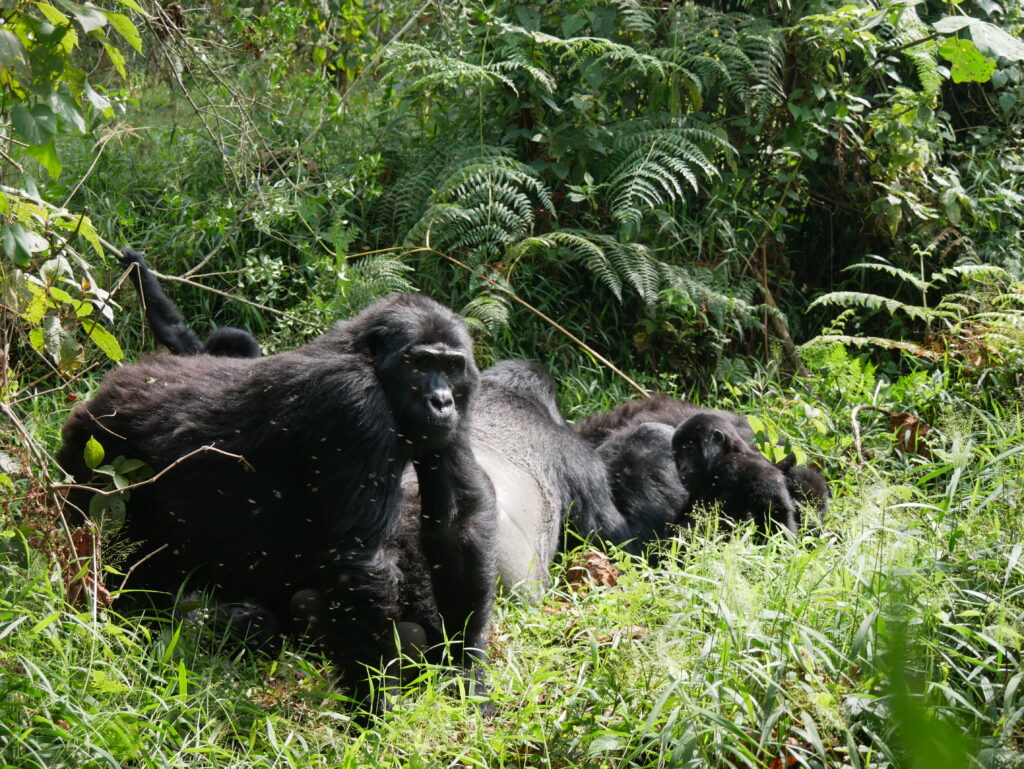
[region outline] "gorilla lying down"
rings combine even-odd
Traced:
[[[423,296],[399,295],[381,301],[301,348],[262,358],[155,355],[107,374],[95,396],[75,409],[64,428],[59,463],[81,485],[93,479],[83,455],[89,439],[100,441],[107,455],[141,459],[162,476],[130,491],[122,536],[144,546],[129,579],[130,586],[174,596],[180,588],[209,590],[233,612],[231,623],[282,622],[296,614],[305,620],[322,611],[317,631],[332,661],[358,697],[367,694],[365,669],[395,658],[394,623],[399,617],[401,575],[394,547],[403,510],[402,475],[411,463],[421,493],[417,549],[426,561],[433,606],[448,631],[460,634],[455,659],[466,666],[484,654],[494,593],[496,508],[493,488],[470,450],[467,421],[479,381],[468,332],[455,314]],[[89,510],[90,489],[73,488],[68,501],[79,510]],[[311,593],[320,606],[304,606]]]
[[[774,464],[765,459],[753,444],[753,433],[744,417],[735,413],[707,409],[663,395],[653,395],[589,417],[576,425],[576,432],[596,448],[607,466],[615,502],[634,531],[644,531],[649,539],[664,537],[671,525],[688,525],[694,506],[718,503],[726,517],[735,520],[754,519],[761,527],[776,524],[795,531],[799,523],[801,510],[809,506],[824,516],[830,491],[822,475],[812,468],[796,465],[793,454]]]

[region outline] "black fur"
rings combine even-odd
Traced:
[[[665,535],[671,525],[687,523],[692,491],[679,476],[673,454],[671,441],[673,432],[680,423],[696,415],[710,415],[728,425],[730,434],[746,442],[753,452],[753,433],[744,417],[734,413],[708,409],[661,394],[655,394],[588,417],[575,425],[575,432],[597,449],[607,469],[615,502],[633,532],[635,547]]]
[[[718,503],[724,516],[731,521],[753,520],[759,531],[770,531],[773,524],[783,527],[795,533],[798,527],[797,508],[788,490],[785,474],[762,456],[743,452],[733,452],[725,455],[716,466],[704,495],[695,496],[693,502]]]
[[[830,490],[826,481],[819,470],[809,465],[797,465],[795,455],[791,454],[775,464],[785,475],[787,487],[792,498],[801,508],[809,507],[815,511],[819,520],[823,520],[828,511],[830,495]]]
[[[222,327],[213,331],[204,343],[189,329],[175,306],[165,294],[156,278],[148,267],[143,255],[131,247],[127,247],[122,250],[120,261],[122,266],[132,271],[134,283],[144,307],[150,327],[156,340],[173,353],[181,355],[207,354],[216,356],[250,358],[261,357],[260,348],[254,337],[246,331],[231,327]]]
[[[773,521],[793,531],[797,528],[796,507],[789,493],[784,472],[768,461],[743,438],[734,421],[712,413],[699,413],[690,417],[678,426],[672,438],[671,447],[680,479],[691,495],[691,504],[720,502],[724,516],[734,520],[753,519],[762,529]]]
[[[710,410],[663,394],[655,394],[638,400],[628,402],[609,411],[597,413],[577,423],[574,428],[577,433],[595,447],[604,443],[612,433],[647,422],[658,422],[666,424],[674,428],[686,419],[695,414],[704,413],[716,414],[732,424],[737,432],[748,441],[752,441],[753,434],[745,417],[731,412]]]
[[[690,494],[680,480],[672,455],[673,427],[661,422],[643,422],[636,425],[628,425],[608,434],[598,451],[607,468],[616,506],[629,523],[634,538],[640,543],[666,537],[670,526],[681,522],[682,514],[689,508]]]
[[[630,548],[631,531],[612,500],[604,467],[595,451],[572,432],[558,410],[554,382],[543,367],[528,361],[501,361],[482,374],[480,391],[474,403],[469,437],[475,457],[493,484],[497,499],[498,516],[496,550],[498,573],[505,588],[522,583],[528,596],[538,596],[537,588],[547,580],[549,565],[562,545],[562,531],[567,520],[578,533]],[[428,620],[416,611],[423,580],[414,578],[403,585],[403,617],[425,626],[429,639],[433,636]],[[403,542],[400,547],[402,559],[415,560],[415,553],[409,546],[419,516],[414,509],[403,517]],[[407,488],[407,504],[414,507],[419,503],[413,486]]]
[[[455,314],[423,296],[400,295],[381,301],[298,350],[256,359],[156,355],[108,374],[94,398],[76,408],[65,427],[60,463],[80,484],[91,480],[82,452],[90,435],[102,443],[107,455],[139,458],[159,472],[189,452],[208,446],[243,456],[239,459],[208,450],[185,460],[152,483],[130,491],[124,536],[143,543],[129,586],[174,594],[187,576],[190,586],[212,590],[218,602],[254,605],[278,618],[315,618],[328,653],[346,679],[363,692],[364,667],[394,657],[394,622],[399,616],[399,574],[392,545],[401,512],[403,467],[413,462],[422,498],[421,539],[439,609],[450,632],[465,628],[466,646],[484,649],[493,598],[495,505],[492,490],[468,446],[468,411],[479,381],[468,333]],[[294,596],[313,590],[321,607],[295,608]],[[70,502],[87,510],[89,492],[74,491]]]

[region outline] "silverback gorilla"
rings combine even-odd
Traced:
[[[421,548],[428,563],[436,604],[449,631],[462,631],[466,650],[485,650],[495,579],[494,537],[496,513],[493,491],[468,446],[468,412],[479,381],[468,333],[458,317],[441,305],[418,295],[397,295],[381,301],[300,349],[261,358],[156,355],[108,374],[92,399],[76,408],[65,427],[58,461],[81,485],[92,480],[82,454],[90,436],[101,442],[107,455],[142,459],[158,474],[154,481],[130,491],[123,536],[143,543],[129,586],[175,594],[183,584],[211,590],[218,601],[256,604],[280,619],[289,616],[294,595],[311,591],[323,600],[318,630],[329,656],[359,697],[366,692],[365,665],[375,666],[395,656],[393,622],[398,619],[399,574],[391,546],[401,513],[403,469],[412,462],[422,498]],[[90,491],[76,487],[68,500],[81,510],[88,509]]]
[[[579,536],[595,536],[602,541],[631,548],[633,533],[611,498],[607,474],[599,456],[567,426],[557,406],[554,380],[540,364],[524,361],[500,361],[482,374],[481,393],[474,406],[470,440],[476,458],[490,478],[496,491],[499,521],[498,568],[503,584],[509,587],[520,582],[543,584],[548,578],[548,568],[562,544],[562,532],[566,519]]]

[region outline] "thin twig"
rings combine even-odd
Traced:
[[[201,284],[184,277],[164,274],[151,270],[154,276],[161,280],[166,280],[184,283],[193,287],[219,295],[229,299],[243,303],[273,314],[288,318],[298,323],[311,327],[320,327],[318,323],[301,318],[290,313],[273,308],[248,299]]]
[[[858,419],[858,414],[864,410],[872,410],[891,416],[891,412],[885,409],[869,404],[859,404],[852,409],[851,416],[851,422],[854,438],[854,444],[858,462],[863,467],[866,463],[863,455],[860,425]]]
[[[649,392],[610,361],[554,320],[513,293],[503,287],[496,281],[483,274],[478,276],[486,282],[495,290],[529,310],[568,338],[614,372],[645,398]],[[432,253],[461,268],[472,274],[475,270],[453,257],[426,246],[412,249],[402,253],[407,254],[422,252]]]
[[[175,467],[197,454],[209,451],[240,460],[251,470],[255,470],[251,464],[242,455],[228,452],[211,445],[204,445],[180,457],[149,478],[120,488],[103,490],[84,484],[54,484],[53,489],[78,489],[87,490],[101,496],[110,496],[135,489],[153,483]]]
[[[132,573],[147,560],[170,546],[165,543],[139,560],[134,563],[127,571],[117,590],[122,591],[126,584]]]

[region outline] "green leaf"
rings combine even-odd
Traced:
[[[36,104],[30,108],[22,104],[17,104],[11,111],[11,119],[17,134],[30,145],[43,145],[48,143],[56,133],[57,127],[57,121],[56,116],[48,105],[42,104]]]
[[[103,42],[103,46],[114,67],[123,79],[127,80],[127,74],[125,66],[125,60],[123,55],[120,50],[106,42]]]
[[[31,75],[25,50],[21,41],[14,33],[7,29],[0,29],[0,66],[13,72],[19,81],[26,82],[30,80]]]
[[[939,54],[952,63],[951,72],[951,78],[955,83],[968,82],[987,82],[996,68],[995,60],[985,57],[970,40],[954,38],[948,38],[940,45]]]
[[[66,84],[62,83],[59,90],[51,94],[49,102],[55,114],[62,120],[80,133],[86,133],[86,122],[78,105],[72,97]]]
[[[88,324],[87,333],[91,340],[114,362],[118,362],[123,358],[124,354],[116,338],[102,326],[97,323]]]
[[[934,27],[941,34],[951,35],[966,27],[970,33],[973,43],[982,54],[995,58],[999,58],[1015,61],[1024,61],[1024,43],[1006,32],[996,25],[966,16],[950,16],[935,22]]]
[[[62,166],[57,155],[54,142],[50,141],[49,143],[42,145],[31,146],[25,149],[26,154],[32,157],[44,167],[52,179],[56,179],[61,174]]]
[[[137,458],[127,459],[123,457],[118,457],[113,463],[116,470],[119,474],[127,475],[137,470],[147,467],[146,463]]]
[[[43,353],[45,349],[45,339],[42,327],[35,327],[29,331],[29,339],[30,343],[35,350],[40,353]]]
[[[140,53],[142,52],[141,37],[137,29],[130,19],[125,15],[113,12],[103,11],[112,27],[124,38],[127,43]]]
[[[45,2],[37,2],[36,5],[38,9],[47,20],[56,27],[65,26],[71,26],[70,18],[50,4]]]
[[[58,0],[58,3],[72,14],[82,28],[84,32],[89,33],[102,28],[107,24],[107,17],[97,8],[90,5],[84,5],[73,2],[69,0]]]
[[[2,226],[1,230],[5,254],[20,267],[27,267],[31,259],[31,254],[23,240],[24,229],[20,223],[14,222]]]
[[[84,449],[83,457],[87,467],[90,469],[94,469],[100,465],[104,458],[105,452],[101,444],[97,441],[95,437],[90,436]]]

